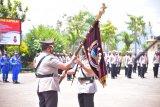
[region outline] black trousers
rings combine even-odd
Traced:
[[[141,71],[141,67],[139,65],[138,67],[138,76],[140,76]]]
[[[120,74],[121,66],[121,62],[119,67],[117,67],[117,74]]]
[[[134,62],[133,72],[136,73],[137,64],[138,63]]]
[[[127,78],[128,70],[128,69],[125,65],[125,75]]]
[[[57,107],[58,103],[58,95],[57,91],[47,91],[45,92],[39,92],[37,93],[39,98],[39,107]]]
[[[107,65],[107,69],[106,67],[108,73],[110,73],[110,69],[111,69],[109,65],[109,62]]]
[[[159,64],[154,64],[153,70],[154,72],[154,77],[156,77],[157,79],[158,74]]]
[[[116,64],[111,64],[111,78],[113,78],[114,79],[116,75]]]
[[[128,78],[131,78],[132,72],[132,64],[128,64],[128,68],[127,75]]]
[[[82,94],[78,94],[79,107],[94,107],[94,93],[80,93]]]
[[[141,78],[144,78],[144,76],[146,69],[146,64],[142,64],[141,70],[140,74]]]

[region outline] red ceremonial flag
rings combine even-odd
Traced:
[[[101,42],[100,30],[99,25],[99,21],[95,21],[94,25],[93,26],[90,30],[88,34],[87,33],[86,38],[83,43],[84,45],[85,52],[87,56],[87,58],[89,62],[90,66],[98,78],[98,79],[103,86],[105,85],[106,81],[107,73],[106,66],[103,53]]]

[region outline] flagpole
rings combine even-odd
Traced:
[[[99,20],[104,13],[106,8],[107,8],[105,5],[105,3],[102,3],[102,5],[101,9],[98,14],[93,24],[94,25],[96,21],[100,21]],[[84,38],[84,39],[79,46],[76,52],[75,53],[76,57],[77,55],[78,54],[80,50],[83,45],[84,42],[86,38]],[[90,30],[92,28],[91,26]]]
[[[105,3],[102,3],[102,5],[101,9],[98,14],[93,24],[94,25],[97,20],[98,22],[104,12],[106,11],[104,10],[108,7],[105,6]],[[80,50],[83,45],[84,42],[86,38],[84,38],[84,39],[79,46],[76,52],[75,51],[75,56],[77,56]],[[59,85],[61,83],[64,78],[61,78],[59,82]],[[65,70],[64,74],[66,74],[68,70]],[[91,26],[90,30],[92,28]]]
[[[105,10],[107,7],[106,8],[105,3],[102,3],[102,5],[101,9],[98,14],[96,18],[96,22],[97,21],[101,18],[102,14],[104,14]]]

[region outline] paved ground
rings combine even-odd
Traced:
[[[121,75],[119,75],[117,79],[110,79],[110,74],[107,80],[107,85],[104,89],[98,81],[97,80],[98,91],[95,95],[95,107],[160,107],[160,78],[153,78],[153,72],[151,71],[147,71],[149,72],[145,74],[146,78],[142,79],[137,76],[137,74],[133,74],[132,79],[128,79],[124,77],[124,70],[123,72],[122,70]],[[12,82],[8,83],[4,83],[0,82],[0,107],[38,107],[38,99],[36,94],[35,85],[35,78],[34,73],[21,73],[19,76],[19,80],[22,84],[12,84]],[[60,86],[61,86],[61,92],[59,92],[59,100],[58,107],[79,107],[78,105],[76,89],[76,80],[71,87],[71,82],[64,79]],[[11,73],[9,76],[9,80],[11,81]],[[1,79],[1,74],[0,77]]]

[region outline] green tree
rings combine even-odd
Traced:
[[[142,45],[142,41],[141,41],[143,36],[144,39],[146,37],[145,26],[146,23],[143,21],[143,16],[135,17],[137,16],[129,15],[128,13],[128,17],[130,18],[130,21],[125,23],[128,25],[128,29],[132,32],[132,37],[133,35],[134,40],[133,40],[135,44],[135,56],[137,53],[137,46],[138,44],[140,48]]]
[[[109,19],[106,24],[101,25],[101,31],[102,33],[101,34],[102,38],[102,42],[106,44],[107,46],[107,52],[114,49],[117,49],[117,44],[119,41],[116,35],[116,31],[117,29],[112,23]]]
[[[22,5],[22,3],[21,2],[17,0],[13,0],[13,3],[12,1],[11,3],[12,0],[0,0],[0,17],[3,18],[8,18],[21,19],[23,23],[26,19],[26,14],[28,10],[28,7],[27,6],[23,8]],[[4,45],[0,45],[0,49],[3,54],[4,47],[5,49]]]
[[[132,40],[135,38],[131,37],[131,35],[124,31],[119,34],[121,37],[120,41],[123,41],[124,45],[124,46],[121,51],[122,53],[123,56],[128,50],[129,52],[130,48],[131,44],[135,41]]]
[[[28,10],[28,7],[22,8],[22,3],[21,2],[17,0],[13,0],[13,2],[10,1],[12,0],[1,0],[0,5],[0,17],[6,18],[10,18],[21,19],[22,21],[23,22],[24,22],[26,18],[26,14]]]
[[[66,29],[68,41],[70,41],[69,43],[69,47],[72,47],[73,52],[77,47],[74,47],[80,44],[79,43],[86,35],[89,30],[90,26],[93,24],[94,20],[94,16],[90,13],[87,11],[83,11],[85,10],[81,11],[77,14],[79,15],[70,16],[66,18],[67,20],[67,25]]]
[[[41,48],[40,41],[52,39],[50,38],[54,38],[55,43],[54,44],[54,51],[57,52],[62,52],[64,50],[65,46],[64,46],[66,42],[65,43],[65,38],[63,37],[64,35],[59,34],[57,30],[50,26],[39,25],[37,28],[33,27],[33,29],[31,29],[29,33],[26,35],[25,42],[26,42],[28,47],[29,47],[30,55],[29,54],[30,58],[30,61],[32,61],[36,54],[37,52],[38,54],[41,50]]]

